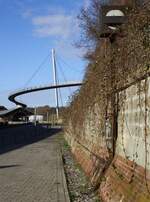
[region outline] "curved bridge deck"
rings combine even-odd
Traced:
[[[9,100],[17,105],[19,105],[23,107],[27,107],[26,106],[23,102],[22,104],[21,102],[16,100],[16,97],[21,95],[28,94],[28,93],[40,91],[59,88],[73,87],[80,86],[83,84],[80,82],[70,82],[72,83],[68,83],[56,85],[50,85],[41,87],[29,88],[23,89],[15,92],[10,95],[9,96],[8,98]]]

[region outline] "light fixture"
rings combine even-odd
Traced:
[[[119,19],[119,17],[123,17],[126,15],[120,10],[111,10],[106,13],[106,17],[118,17]],[[107,26],[111,29],[114,30],[118,29],[114,26]],[[121,19],[122,18],[120,18],[120,19]],[[119,23],[119,20],[118,21]]]

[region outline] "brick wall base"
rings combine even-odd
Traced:
[[[132,162],[121,157],[116,155],[113,161],[109,167],[100,186],[99,192],[104,202],[150,202],[150,194],[148,190],[148,188],[150,192],[150,172],[147,172],[146,176],[147,180],[145,180],[145,170],[143,167],[136,165]]]
[[[103,147],[99,148],[99,147],[93,144],[91,151],[88,146],[80,143],[84,141],[79,142],[72,139],[73,140],[71,145],[72,151],[76,159],[79,163],[86,174],[91,180],[92,184],[98,188],[101,199],[105,202],[150,202],[150,172],[147,170],[146,175],[147,180],[145,180],[145,170],[142,166],[137,165],[130,161],[123,158],[123,157],[116,155],[111,162],[111,158],[112,159],[108,153],[107,149]]]
[[[107,165],[108,161],[100,157],[98,157],[92,154],[88,154],[88,152],[83,150],[75,149],[74,154],[77,160],[78,161],[85,172],[87,176],[89,176],[93,185],[97,185],[99,183],[99,179],[101,178],[103,171],[104,173],[105,168]]]
[[[75,141],[74,142],[72,146],[71,144],[72,151],[77,161],[78,161],[82,168],[85,172],[88,177],[90,177],[91,181],[94,186],[98,186],[101,177],[108,166],[108,165],[110,161],[110,157],[106,148],[101,148],[95,146],[97,145],[94,145],[91,150],[89,148],[86,144],[86,146],[79,142]]]

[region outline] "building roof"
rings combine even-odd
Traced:
[[[6,110],[8,109],[4,106],[0,106],[0,111]]]
[[[0,117],[4,118],[5,117],[6,118],[10,116],[16,116],[16,115],[20,117],[31,115],[32,115],[32,111],[31,113],[27,108],[23,108],[19,106],[20,107],[13,108],[9,110],[6,110],[0,111]]]

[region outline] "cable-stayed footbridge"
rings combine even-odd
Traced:
[[[50,85],[37,87],[31,88],[27,88],[14,92],[11,94],[10,94],[8,98],[9,100],[17,105],[19,105],[23,107],[27,107],[27,105],[21,102],[16,100],[16,96],[17,98],[18,96],[34,92],[46,90],[51,89],[55,89],[62,88],[73,87],[80,86],[83,84],[80,82],[67,82],[69,83],[65,83],[54,85]]]
[[[53,48],[52,52],[52,56],[53,74],[53,84],[44,86],[36,87],[26,87],[22,89],[20,89],[10,94],[8,98],[9,100],[10,101],[16,104],[17,106],[11,110],[6,110],[2,112],[0,112],[0,116],[2,115],[3,117],[8,115],[9,114],[18,111],[16,110],[24,109],[28,106],[27,105],[21,101],[16,99],[19,96],[34,92],[46,90],[50,90],[54,89],[55,93],[55,100],[56,114],[58,119],[59,111],[59,92],[58,92],[61,88],[65,88],[81,86],[82,84],[82,82],[80,81],[75,82],[75,81],[68,82],[65,77],[63,72],[61,68],[61,73],[64,77],[65,82],[61,83],[59,82],[57,73],[56,60],[55,55],[55,51]],[[44,63],[46,61],[44,60],[38,68],[33,74],[29,80],[27,81],[26,85],[28,85],[39,71]],[[49,55],[45,58],[47,59],[47,57],[49,58]]]

